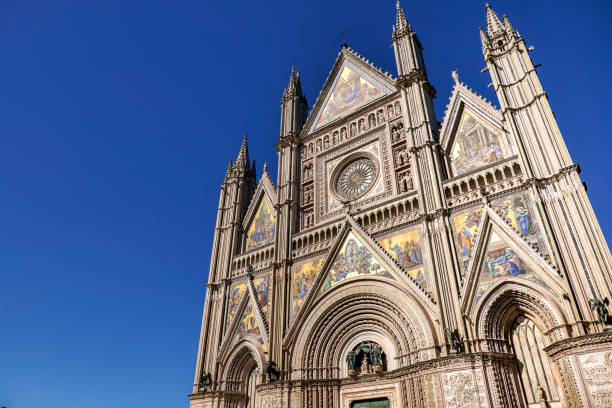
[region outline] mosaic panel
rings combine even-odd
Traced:
[[[238,284],[234,286],[231,290],[230,305],[228,313],[228,318],[231,323],[235,315],[238,308],[240,302],[245,292],[246,288],[246,284]]]
[[[513,277],[526,279],[544,286],[549,287],[531,268],[527,263],[523,261],[507,243],[494,231],[492,231],[489,238],[481,268],[480,276],[475,295],[475,299],[479,299],[482,295],[500,280],[509,277]]]
[[[323,109],[322,110],[315,127],[319,127],[348,114],[384,95],[385,93],[375,81],[366,78],[355,70],[357,68],[348,64],[342,68],[341,74],[337,77],[336,81]]]
[[[530,202],[524,193],[501,198],[493,201],[491,204],[492,209],[505,218],[516,231],[523,235],[530,245],[532,245],[543,254],[548,254],[547,249],[543,242],[542,236],[534,215],[534,211]],[[478,235],[478,228],[483,209],[481,208],[468,211],[457,215],[452,218],[452,225],[454,230],[455,240],[455,245],[459,259],[460,270],[462,277],[464,277],[471,259]]]
[[[471,114],[466,110],[464,110],[457,129],[450,155],[451,163],[454,175],[460,175],[505,158],[510,157],[512,153],[511,149],[501,136],[495,133],[481,123]]]
[[[268,311],[268,303],[269,281],[269,276],[265,276],[260,278],[254,279],[253,282],[255,289],[256,294],[261,305],[264,313],[267,317]]]
[[[337,284],[347,279],[367,275],[382,275],[391,276],[373,255],[371,251],[350,231],[340,251],[336,257],[325,280],[322,290],[323,292],[331,288]]]
[[[265,196],[261,202],[256,214],[247,232],[246,247],[247,251],[255,248],[259,246],[271,243],[274,241],[275,226],[276,220],[275,214],[272,210],[267,198]]]
[[[292,269],[292,311],[294,316],[299,312],[313,284],[316,277],[324,262],[324,258],[319,258],[312,261],[300,264],[294,265]]]
[[[237,331],[240,337],[244,337],[249,336],[255,339],[259,342],[263,344],[263,337],[255,315],[254,309],[251,302],[249,302],[246,307],[242,316],[240,323],[238,324]]]
[[[395,259],[397,263],[405,269],[410,275],[414,279],[425,289],[429,290],[429,283],[425,273],[423,256],[419,239],[419,235],[417,230],[411,230],[389,238],[385,238],[380,241],[380,245]]]

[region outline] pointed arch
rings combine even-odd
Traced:
[[[221,389],[230,391],[247,392],[246,387],[247,379],[255,366],[258,369],[260,374],[263,373],[263,367],[265,367],[266,360],[264,352],[260,344],[250,339],[244,339],[237,343],[221,362],[220,366],[222,370],[220,374],[221,382]]]

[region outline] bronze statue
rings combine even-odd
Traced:
[[[249,279],[249,280],[254,281],[253,268],[251,264],[248,264],[246,268],[247,275]]]
[[[377,344],[374,344],[371,348],[369,355],[371,365],[375,367],[381,367],[382,365],[382,361],[381,357],[383,352],[381,346]]]
[[[270,382],[279,380],[280,376],[280,372],[276,367],[276,363],[273,361],[267,361],[266,364],[266,373],[268,376]]]
[[[346,358],[347,362],[348,370],[351,371],[355,370],[355,365],[356,353],[353,351],[349,351]]]
[[[608,326],[609,314],[607,307],[609,305],[609,301],[607,297],[602,301],[598,299],[590,299],[589,303],[591,310],[597,310],[598,318],[600,322],[604,327]]]
[[[203,373],[200,382],[199,387],[199,391],[205,391],[211,386],[212,382],[212,377],[210,373]]]
[[[463,348],[463,343],[461,337],[460,337],[458,329],[451,330],[445,327],[444,331],[447,342],[450,345],[451,349],[455,350],[457,353],[461,353],[464,351]]]

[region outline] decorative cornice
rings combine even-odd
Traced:
[[[578,354],[590,348],[599,348],[599,346],[606,346],[612,349],[612,330],[606,330],[602,332],[564,339],[553,343],[545,347],[543,351],[546,351],[551,359],[555,361],[567,355]]]

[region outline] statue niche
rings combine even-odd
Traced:
[[[370,341],[363,341],[357,345],[354,349],[348,352],[346,358],[348,375],[352,376],[372,374],[380,373],[387,370],[387,365],[386,356],[381,346],[377,343]]]

